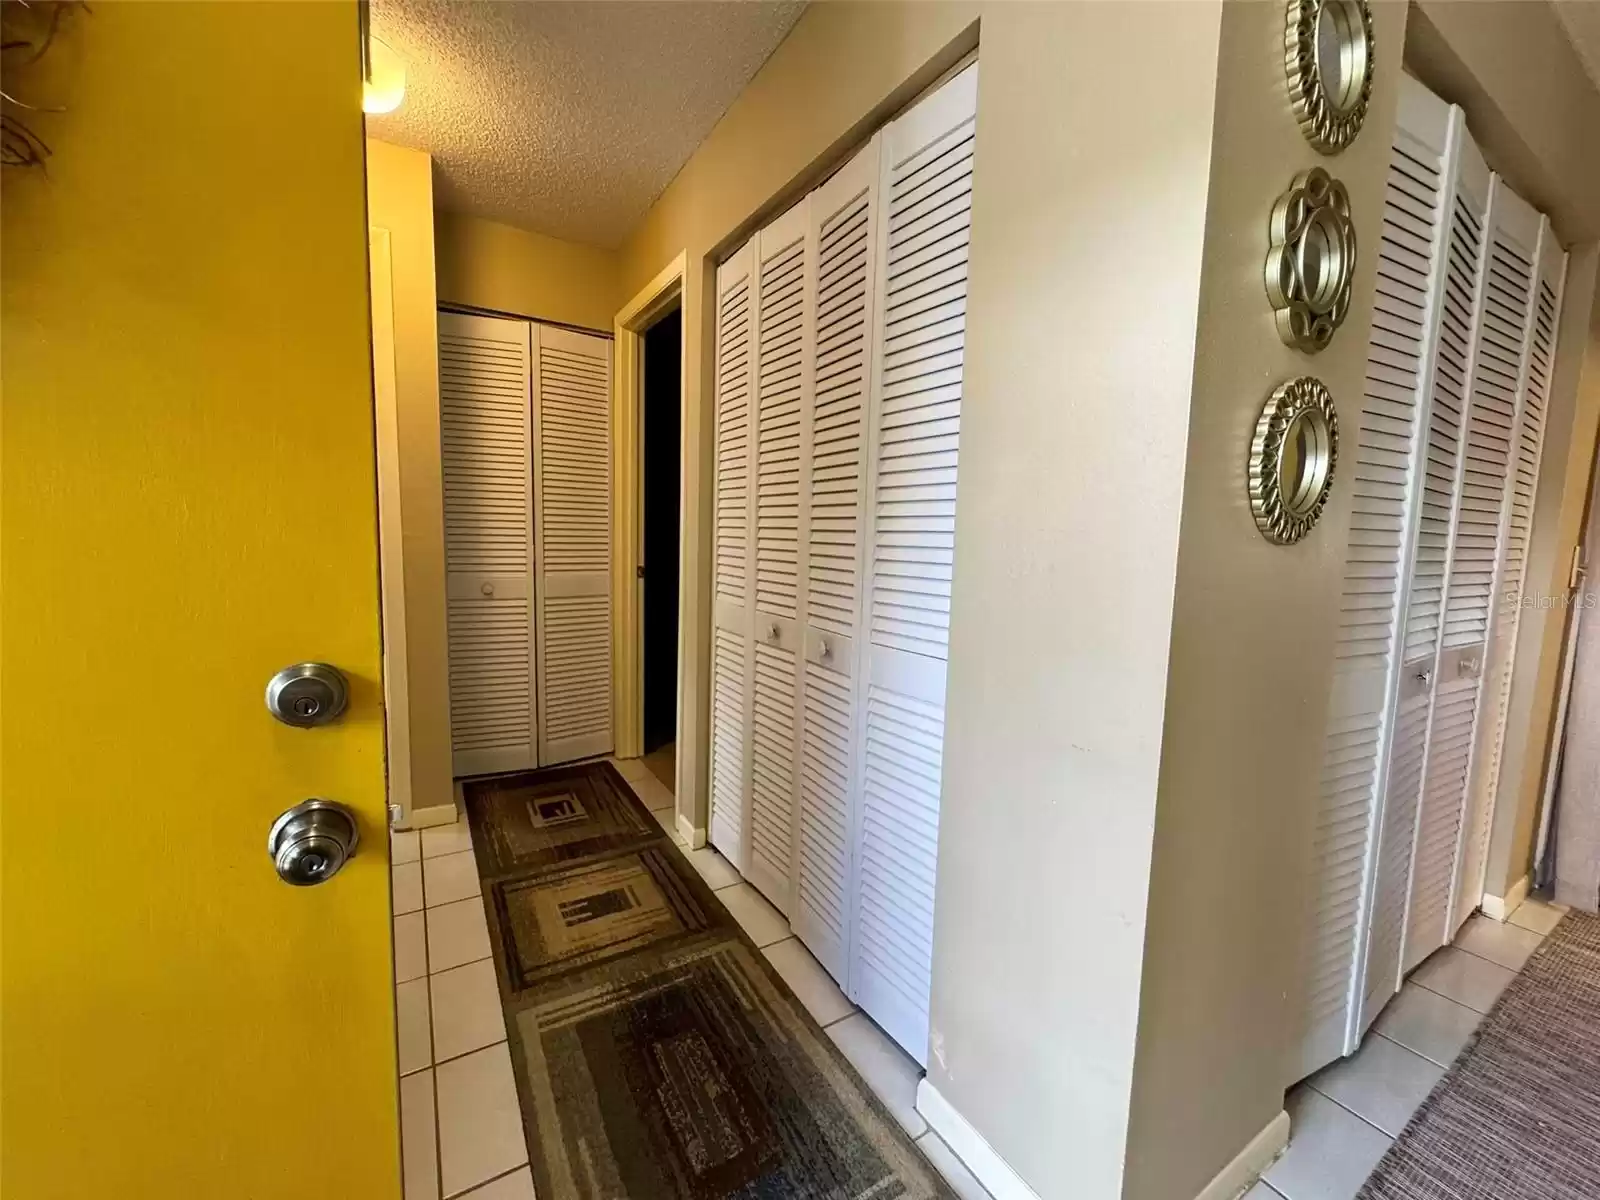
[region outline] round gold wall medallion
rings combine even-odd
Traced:
[[[1348,312],[1356,257],[1356,238],[1346,187],[1318,167],[1298,174],[1275,205],[1269,224],[1270,245],[1264,268],[1264,282],[1282,342],[1310,354],[1324,349]]]
[[[1373,28],[1369,0],[1288,0],[1286,10],[1286,69],[1291,104],[1305,138],[1322,154],[1336,154],[1351,144],[1359,132],[1369,104],[1373,80]]]
[[[1250,452],[1248,485],[1252,514],[1262,535],[1274,544],[1289,545],[1299,541],[1316,525],[1327,503],[1338,458],[1338,421],[1330,393],[1319,380],[1305,375],[1278,386],[1260,413]]]

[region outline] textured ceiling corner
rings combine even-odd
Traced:
[[[637,2],[633,0],[574,2],[459,0],[371,0],[372,31],[405,59],[408,77],[405,103],[395,113],[368,118],[373,137],[429,152],[435,158],[436,206],[583,243],[614,249],[626,237],[801,15],[805,0]]]

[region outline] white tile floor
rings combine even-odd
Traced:
[[[402,1157],[406,1200],[531,1200],[534,1195],[468,825],[463,820],[452,826],[392,835],[395,909],[396,1000],[399,1034]],[[816,1020],[962,1200],[990,1200],[988,1194],[915,1109],[915,1090],[923,1071],[867,1017],[859,1012],[790,930],[787,921],[711,847],[689,851],[673,826],[673,795],[639,760],[613,760],[627,781]]]
[[[1480,1020],[1566,909],[1529,900],[1503,924],[1477,914],[1464,925],[1454,944],[1435,953],[1413,973],[1399,994],[1390,1002],[1355,1055],[1333,1064],[1297,1087],[1287,1099],[1292,1135],[1287,1149],[1243,1200],[1351,1200],[1393,1140],[1466,1043]]]

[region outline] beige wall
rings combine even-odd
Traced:
[[[396,739],[391,738],[390,772],[408,778],[411,811],[453,804],[444,564],[431,161],[425,153],[367,139],[368,220],[372,226],[389,230],[392,256],[399,514],[384,511],[384,569],[396,561],[390,529],[399,526],[404,618],[403,646],[409,762],[395,759]]]
[[[1123,1195],[1163,720],[1191,407],[1218,62],[1220,2],[1119,5],[997,5],[984,11],[936,923],[930,1081],[1042,1198]],[[1174,1138],[1160,1153],[1183,1167],[1228,1160],[1261,1123],[1218,1146]],[[1268,191],[1248,219],[1257,280]],[[1268,318],[1256,341],[1276,341],[1261,296],[1250,316]],[[1244,1057],[1252,1046],[1218,1029],[1216,1038]],[[1228,466],[1242,467],[1243,443],[1228,447]],[[1261,389],[1252,381],[1239,406],[1258,404]],[[1204,1108],[1198,1093],[1173,1102]]]
[[[619,292],[619,252],[570,242],[472,216],[440,212],[436,216],[438,298],[441,303],[482,308],[611,333],[614,318],[625,297]]]
[[[1340,416],[1341,464],[1352,464],[1359,439],[1378,246],[1400,71],[1398,55],[1379,56],[1370,113],[1356,142],[1332,159],[1306,144],[1282,100],[1283,60],[1263,50],[1282,37],[1282,10],[1270,4],[1224,5],[1205,253],[1163,737],[1125,1196],[1142,1198],[1191,1197],[1281,1110],[1289,1051],[1300,1037],[1315,817],[1351,504],[1350,465],[1342,465],[1324,519],[1292,548],[1270,545],[1253,525],[1244,484],[1245,456],[1262,403],[1278,382],[1310,374],[1328,386]],[[1360,248],[1352,307],[1329,347],[1312,357],[1281,344],[1264,298],[1261,271],[1268,212],[1295,171],[1325,167],[1348,187]],[[1373,6],[1377,46],[1399,46],[1407,10],[1397,2]]]
[[[1566,596],[1573,548],[1582,534],[1600,416],[1600,306],[1596,290],[1600,248],[1591,242],[1570,252],[1546,426],[1546,441],[1535,505],[1524,594],[1531,600]],[[1537,821],[1550,757],[1552,724],[1568,615],[1564,608],[1524,607],[1518,625],[1516,663],[1485,883],[1486,893],[1502,897],[1529,872]],[[1600,547],[1588,547],[1592,573]]]
[[[682,251],[688,264],[683,290],[684,338],[684,482],[681,602],[685,617],[680,648],[685,701],[679,716],[679,812],[701,830],[706,826],[710,626],[711,385],[715,252],[755,226],[757,216],[796,195],[869,131],[975,44],[978,6],[973,3],[833,3],[812,5],[672,182],[621,250],[621,302],[633,297]]]

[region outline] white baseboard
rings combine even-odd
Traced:
[[[925,1077],[918,1084],[915,1107],[995,1200],[1039,1200],[1038,1196],[971,1125],[949,1103]]]
[[[1286,1111],[1280,1111],[1210,1182],[1197,1196],[1195,1200],[1236,1200],[1250,1187],[1285,1148],[1290,1134],[1290,1118]]]
[[[684,839],[690,849],[699,849],[707,844],[707,832],[705,828],[695,826],[693,821],[681,814],[675,814],[676,828],[680,837]]]
[[[1529,876],[1525,875],[1509,888],[1506,895],[1502,897],[1486,894],[1482,897],[1481,908],[1484,915],[1503,923],[1526,899],[1530,884]]]
[[[397,829],[414,830],[456,823],[458,816],[458,811],[455,805],[436,805],[414,809],[404,822],[396,826]]]

